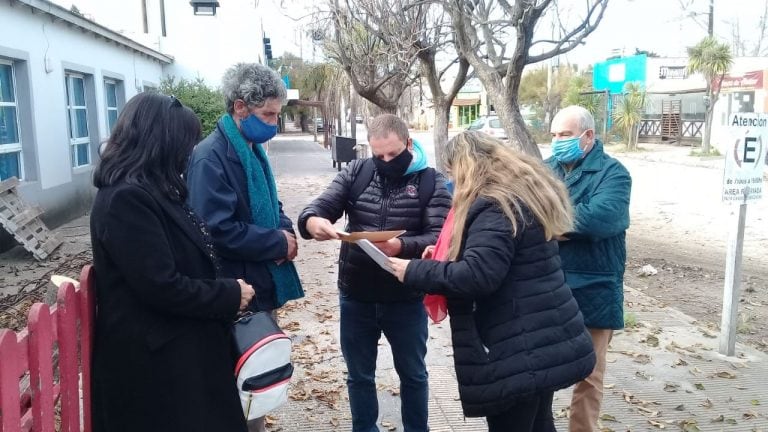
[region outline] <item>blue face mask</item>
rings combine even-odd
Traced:
[[[552,155],[557,161],[563,163],[571,163],[576,161],[584,155],[584,151],[580,148],[580,139],[584,134],[583,132],[580,136],[558,140],[553,137],[551,145]]]
[[[272,138],[277,134],[278,125],[269,125],[253,114],[251,114],[240,122],[241,132],[246,139],[252,143],[261,144],[266,142]]]

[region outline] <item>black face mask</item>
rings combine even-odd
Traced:
[[[390,161],[386,162],[374,156],[373,160],[376,168],[379,173],[390,180],[395,180],[401,178],[406,172],[412,161],[413,156],[407,148],[404,151]]]

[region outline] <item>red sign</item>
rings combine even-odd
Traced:
[[[763,71],[753,71],[738,75],[725,75],[720,85],[720,90],[739,89],[763,89]],[[716,79],[713,86],[715,91],[717,89],[717,81]]]

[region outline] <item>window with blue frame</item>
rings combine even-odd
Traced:
[[[117,81],[111,80],[105,80],[104,84],[105,88],[106,108],[107,122],[108,130],[111,132],[115,124],[116,124],[119,113],[117,91],[118,93],[118,85]]]
[[[18,118],[18,111],[13,62],[0,59],[0,181],[13,177],[23,179],[22,164],[22,149]]]
[[[73,168],[85,166],[90,164],[90,142],[87,107],[86,100],[85,77],[81,75],[68,73],[66,77],[67,107],[71,157],[71,163]]]

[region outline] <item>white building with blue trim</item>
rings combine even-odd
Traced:
[[[125,102],[139,92],[156,89],[165,76],[193,79],[201,76],[210,86],[218,86],[224,69],[237,62],[265,62],[260,21],[256,8],[222,7],[215,16],[195,16],[188,2],[154,0],[93,2],[111,10],[111,16],[121,17],[127,27],[116,30],[47,0],[0,0],[0,180],[16,177],[21,180],[18,190],[26,202],[44,208],[43,220],[52,227],[88,212],[95,190],[91,184],[93,168],[98,161],[98,147],[105,141]],[[232,37],[231,26],[248,26],[244,35],[252,34],[256,37],[239,41]],[[222,49],[224,43],[241,45]],[[0,243],[8,238],[0,232]]]

